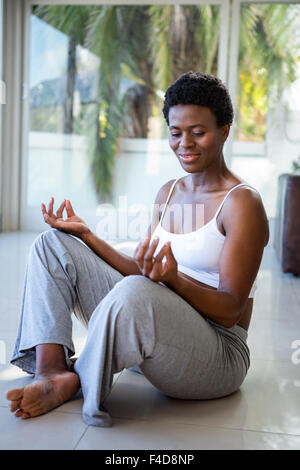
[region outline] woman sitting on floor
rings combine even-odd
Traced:
[[[52,198],[48,209],[42,204],[43,220],[53,228],[40,234],[31,247],[27,269],[19,330],[11,363],[35,375],[32,383],[24,387],[7,391],[7,397],[16,416],[26,419],[49,411],[71,398],[81,386],[84,398],[83,419],[88,425],[105,426],[111,425],[111,418],[103,404],[110,391],[114,373],[137,365],[148,380],[160,391],[171,397],[186,399],[208,399],[222,397],[235,392],[244,381],[250,365],[247,332],[251,317],[256,278],[264,250],[269,238],[268,222],[261,198],[257,191],[228,169],[224,160],[223,147],[229,133],[233,118],[232,104],[227,90],[220,80],[210,75],[188,72],[171,85],[166,92],[163,113],[169,127],[169,144],[187,176],[168,181],[158,192],[152,222],[146,239],[137,246],[133,257],[124,255],[96,236],[73,211],[70,201],[64,201],[54,215]],[[72,310],[88,328],[86,344],[73,369],[70,358],[74,355],[71,314]],[[198,207],[204,208],[204,221],[196,215]],[[181,209],[180,216],[173,211],[174,207]],[[193,210],[186,213],[186,204]],[[67,220],[62,218],[66,208]]]

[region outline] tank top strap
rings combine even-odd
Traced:
[[[160,220],[160,224],[161,223],[167,207],[168,202],[172,193],[176,183],[180,178],[177,178],[172,184],[166,201],[164,206]]]
[[[245,183],[241,183],[230,189],[222,201],[215,214],[214,218],[216,218],[221,210],[226,199],[233,190],[243,185],[245,185],[251,187],[249,184]],[[255,189],[254,187],[253,189]]]

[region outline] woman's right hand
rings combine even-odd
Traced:
[[[41,207],[45,222],[53,228],[69,233],[80,238],[90,232],[89,228],[83,220],[76,216],[69,200],[64,200],[58,209],[55,216],[54,212],[53,214],[54,197],[52,197],[49,204],[47,212],[44,202],[41,205]],[[65,208],[67,213],[67,218],[63,220],[63,212]]]

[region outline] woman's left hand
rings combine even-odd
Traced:
[[[171,248],[171,242],[166,243],[155,257],[153,256],[159,242],[159,238],[154,239],[149,247],[150,240],[148,236],[144,241],[139,243],[134,254],[134,259],[142,274],[147,277],[156,282],[161,282],[170,283],[176,280],[178,265]],[[167,258],[163,264],[163,258]]]

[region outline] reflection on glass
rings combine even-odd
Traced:
[[[292,162],[297,159],[300,154],[300,140],[294,134],[299,134],[300,88],[300,65],[299,61],[300,51],[300,5],[290,4],[249,4],[241,4],[239,51],[238,92],[236,99],[236,114],[235,137],[233,152],[232,169],[260,191],[269,217],[275,217],[276,211],[277,180],[280,173],[291,172],[293,168]]]
[[[218,51],[220,19],[220,6],[174,5],[122,6],[68,5],[43,5],[33,7],[31,18],[30,74],[30,119],[29,152],[27,166],[27,208],[46,202],[54,195],[57,203],[64,198],[71,199],[75,208],[80,211],[92,210],[95,217],[97,204],[104,202],[117,203],[118,196],[127,195],[129,204],[137,203],[152,204],[157,190],[167,180],[181,175],[182,171],[167,144],[168,129],[162,115],[162,104],[165,90],[178,76],[189,70],[203,71],[217,75]]]

